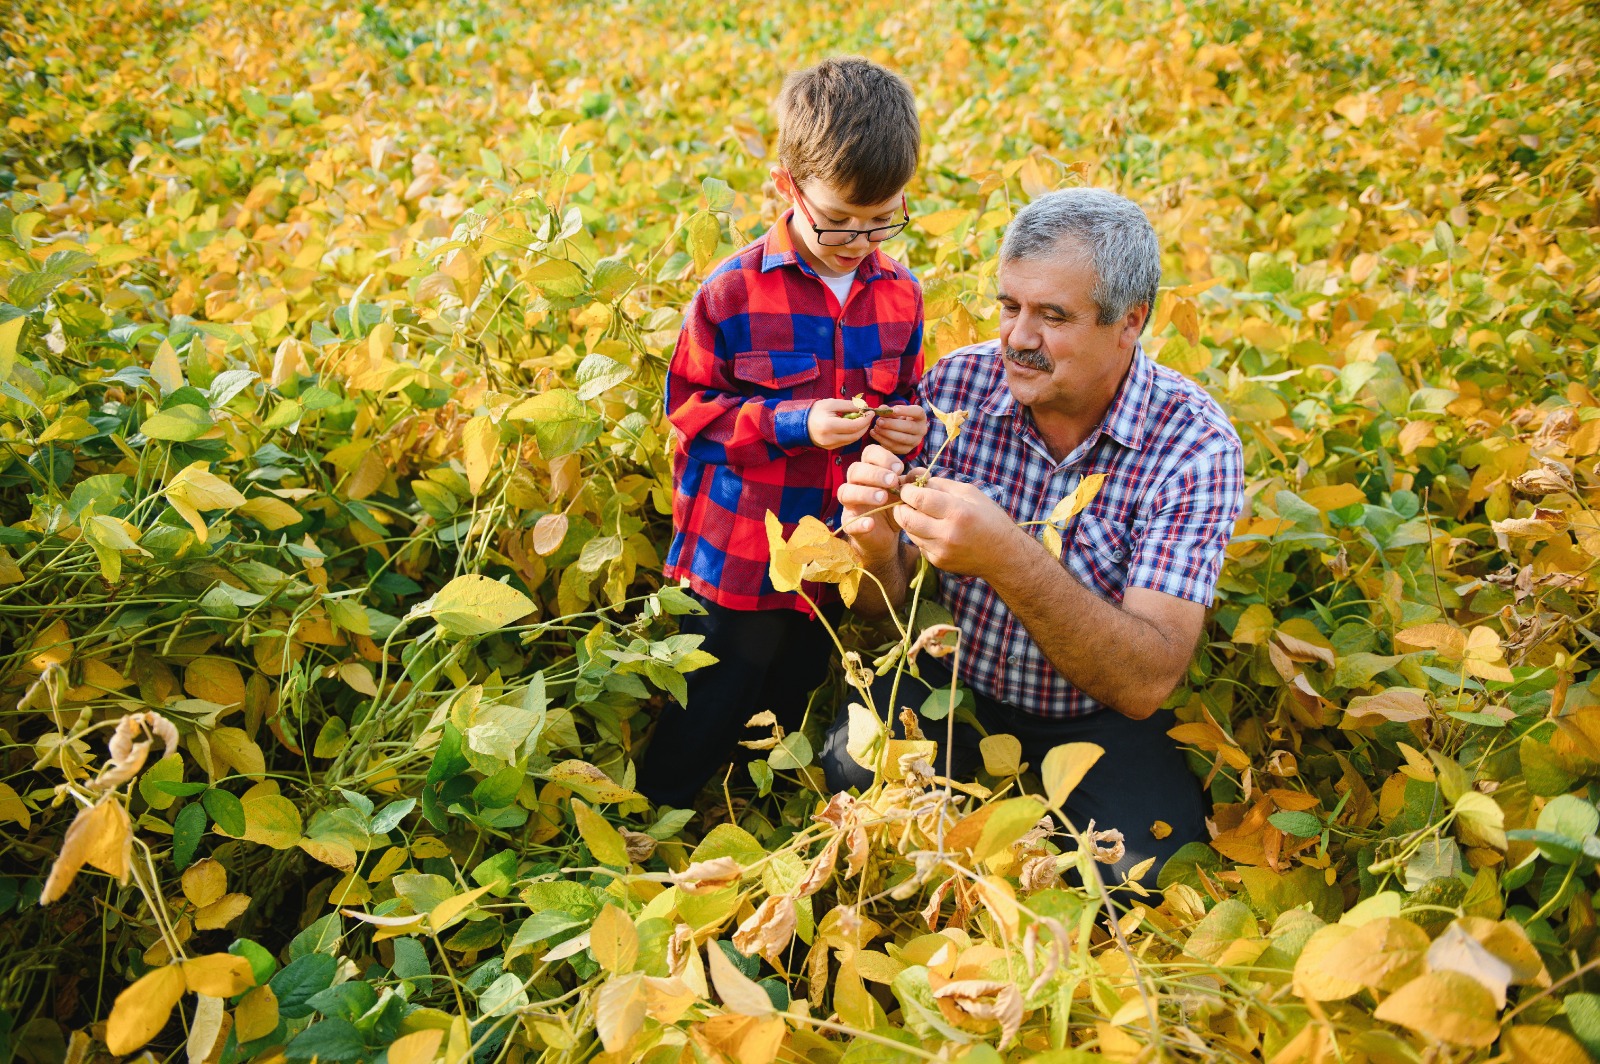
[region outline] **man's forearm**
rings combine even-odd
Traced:
[[[1140,720],[1154,712],[1177,684],[1193,647],[1175,647],[1158,627],[1091,592],[1026,533],[1021,533],[1007,564],[984,576],[1058,672],[1081,691],[1129,717]]]
[[[900,543],[897,550],[876,564],[870,563],[865,567],[875,580],[870,578],[863,580],[853,608],[856,613],[866,618],[880,618],[904,605],[909,584],[909,574],[918,552],[909,544]]]

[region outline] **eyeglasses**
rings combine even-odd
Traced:
[[[909,223],[909,211],[906,198],[902,193],[901,211],[907,216],[903,222],[863,230],[847,229],[825,229],[818,226],[808,207],[804,196],[796,184],[795,189],[797,201],[822,246],[843,246],[853,243],[858,236],[864,236],[871,242],[877,243],[890,239],[901,232]]]

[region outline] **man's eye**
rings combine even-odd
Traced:
[[[1064,324],[1067,319],[1057,316],[1050,316],[1048,315],[1044,317],[1044,321],[1051,326],[1058,326]]]

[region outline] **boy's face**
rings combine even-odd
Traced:
[[[898,192],[882,203],[863,205],[850,203],[838,189],[818,178],[809,178],[797,185],[786,170],[774,169],[771,174],[779,195],[796,209],[790,219],[790,235],[802,256],[818,273],[831,276],[843,276],[854,272],[876,245],[864,235],[858,235],[848,245],[823,245],[805,215],[808,209],[817,229],[864,230],[895,224],[901,218],[902,193]]]

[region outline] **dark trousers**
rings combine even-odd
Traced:
[[[705,636],[700,648],[715,656],[718,662],[686,674],[687,706],[666,705],[659,715],[653,737],[639,767],[636,788],[655,803],[686,808],[711,777],[737,753],[739,740],[768,737],[771,729],[745,729],[745,721],[759,712],[771,709],[787,732],[799,729],[811,693],[825,681],[835,648],[823,624],[794,610],[732,610],[696,596],[707,614],[681,617],[680,632]],[[834,623],[840,611],[836,608],[824,612]]]
[[[1204,822],[1208,807],[1198,780],[1190,771],[1178,744],[1165,733],[1175,723],[1171,714],[1163,711],[1138,722],[1108,708],[1083,717],[1060,720],[1040,717],[976,694],[975,716],[989,734],[1012,734],[1021,742],[1022,760],[1037,772],[1050,748],[1068,742],[1093,742],[1106,751],[1068,798],[1063,808],[1074,826],[1083,831],[1092,819],[1097,830],[1120,829],[1126,841],[1126,855],[1111,868],[1110,883],[1120,882],[1126,871],[1153,855],[1157,863],[1139,882],[1153,891],[1160,866],[1184,843],[1208,838]],[[874,773],[856,763],[847,752],[848,714],[840,712],[828,733],[819,760],[831,790],[870,786]],[[949,686],[949,673],[940,662],[921,663],[922,679],[902,676],[896,706],[895,735],[904,737],[898,717],[899,706],[920,706],[932,688]],[[972,781],[982,764],[979,731],[959,721],[955,726],[951,753],[953,778]],[[922,721],[924,735],[940,742],[935,771],[944,774],[947,721]],[[881,714],[888,705],[893,673],[875,681],[872,696]],[[1171,827],[1170,835],[1158,840],[1150,829],[1160,820]]]

